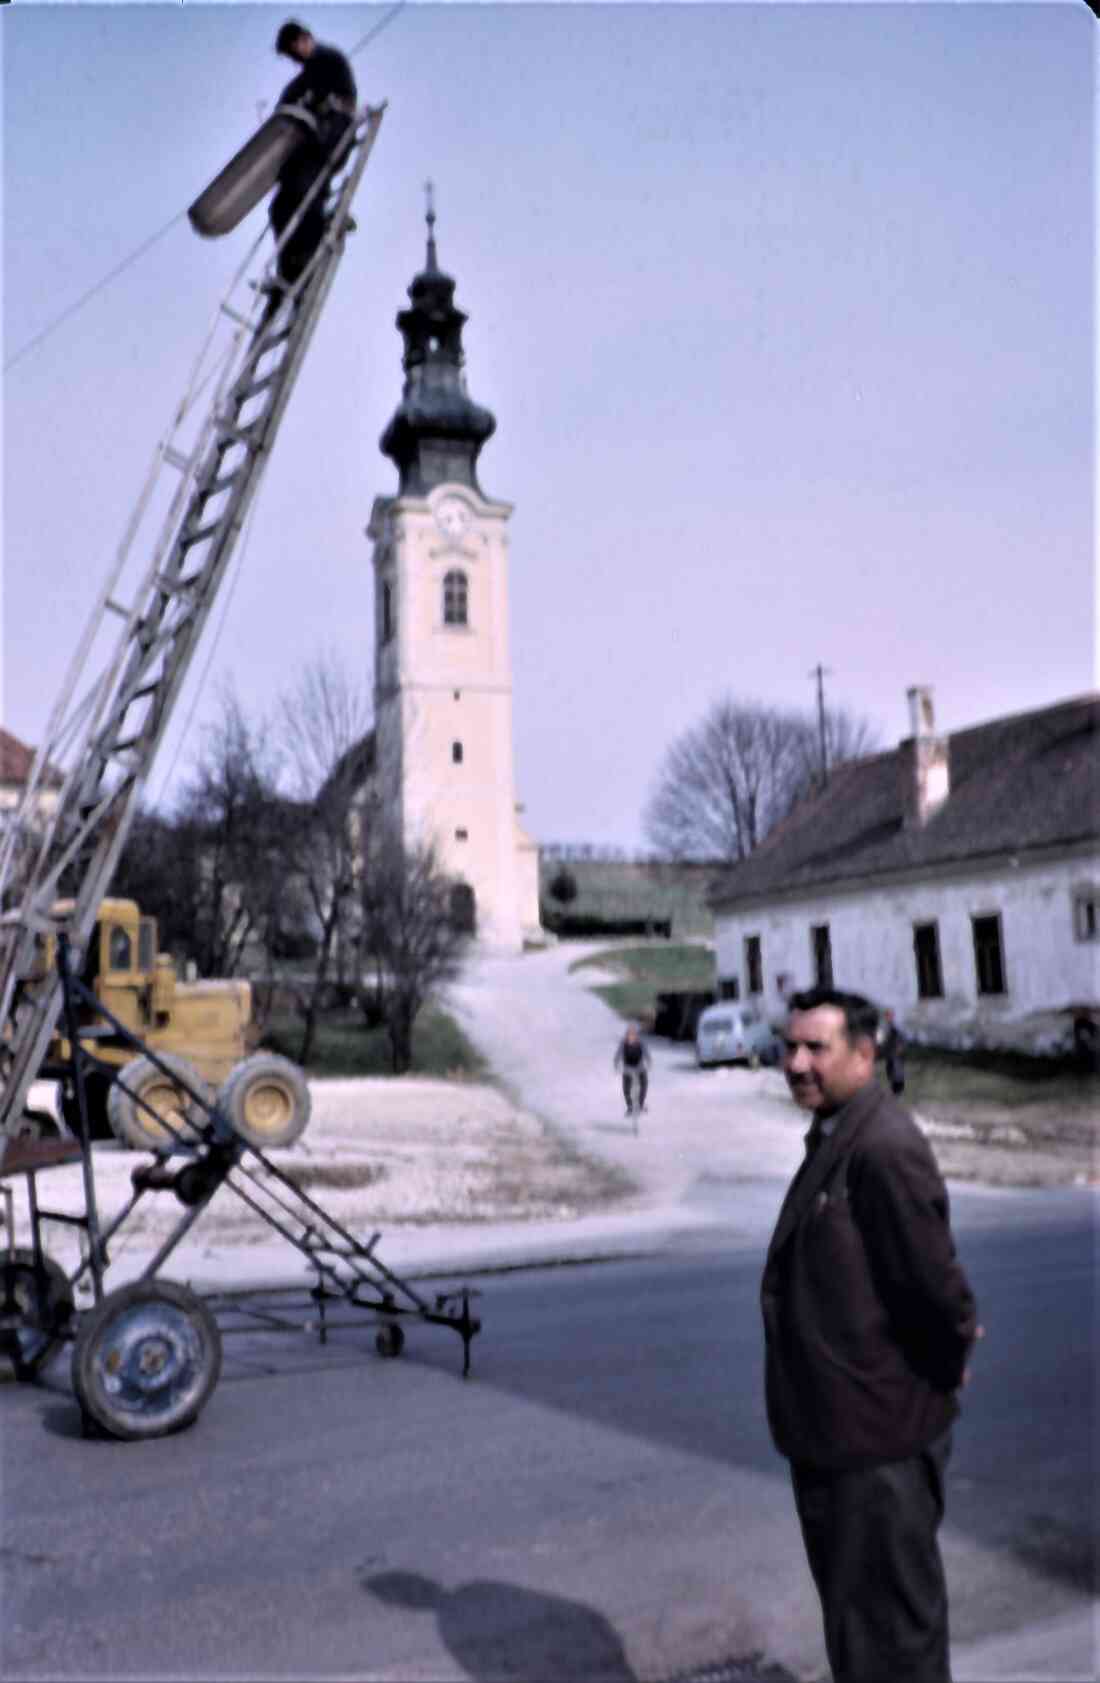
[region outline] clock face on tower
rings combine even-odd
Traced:
[[[435,518],[439,528],[445,536],[453,540],[461,539],[469,529],[472,516],[468,505],[459,497],[451,495],[442,498],[435,508]]]

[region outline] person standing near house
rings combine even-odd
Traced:
[[[896,1024],[893,1010],[888,1008],[883,1011],[878,1038],[878,1048],[883,1058],[887,1081],[894,1095],[899,1097],[905,1086],[905,1040]]]
[[[944,1508],[944,1477],[969,1351],[982,1332],[972,1291],[957,1258],[950,1228],[947,1192],[929,1146],[911,1116],[874,1078],[878,1010],[862,996],[822,987],[790,996],[784,1069],[794,1101],[812,1114],[804,1161],[788,1190],[767,1255],[761,1293],[766,1349],[766,1405],[773,1442],[788,1462],[809,1565],[821,1600],[826,1645],[835,1683],[950,1683],[947,1592],[937,1535]]]
[[[615,1053],[613,1067],[622,1074],[622,1088],[628,1117],[634,1113],[634,1081],[638,1081],[638,1112],[644,1111],[648,1089],[648,1073],[651,1063],[650,1055],[640,1036],[637,1025],[630,1023]]]

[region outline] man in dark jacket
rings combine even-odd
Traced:
[[[301,219],[279,254],[279,274],[290,285],[301,275],[323,238],[325,222],[325,188],[308,197],[355,115],[357,90],[348,59],[335,48],[317,42],[306,27],[291,19],[279,28],[275,50],[303,67],[281,93],[279,104],[304,107],[314,125],[307,139],[289,156],[280,173],[279,185],[270,208],[270,218],[277,241],[305,201]]]
[[[877,1009],[859,995],[816,988],[790,998],[784,1070],[795,1102],[813,1113],[804,1161],[785,1198],[768,1253],[762,1285],[768,1418],[775,1445],[788,1459],[808,1560],[821,1598],[827,1649],[835,1683],[949,1683],[947,1594],[936,1534],[943,1514],[943,1480],[968,1352],[980,1333],[974,1298],[956,1256],[949,1225],[947,1193],[929,1146],[910,1116],[874,1078]]]

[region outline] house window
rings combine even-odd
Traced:
[[[455,764],[462,764],[464,756],[463,746],[462,742],[457,740],[452,743],[452,762]]]
[[[462,570],[451,570],[445,576],[443,583],[443,621],[445,625],[462,626],[468,625],[468,586],[467,575]]]
[[[393,596],[392,583],[385,580],[382,584],[381,605],[381,641],[385,643],[392,639],[394,631]]]
[[[811,948],[814,979],[816,987],[827,988],[833,987],[833,972],[830,929],[828,924],[817,926],[811,926]]]
[[[736,1000],[740,998],[740,978],[736,976],[718,977],[717,990],[719,999],[726,1000]]]
[[[1089,890],[1075,894],[1073,906],[1074,931],[1075,939],[1079,941],[1093,941],[1100,938],[1100,892]]]
[[[996,995],[1006,993],[1001,923],[999,913],[972,917],[976,976],[978,993],[984,995]]]
[[[943,997],[943,991],[937,923],[933,922],[914,925],[913,938],[918,997],[922,999]]]
[[[464,842],[468,839],[468,832],[466,828],[460,827],[455,829],[454,834],[456,840]]]
[[[758,934],[744,937],[744,959],[748,995],[760,995],[763,991],[763,983],[761,938]]]

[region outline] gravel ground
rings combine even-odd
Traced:
[[[499,1077],[499,1084],[409,1077],[313,1081],[313,1118],[301,1142],[273,1158],[306,1192],[314,1193],[337,1220],[355,1231],[447,1225],[570,1221],[606,1210],[633,1212],[686,1208],[707,1183],[791,1175],[801,1158],[805,1118],[789,1099],[781,1073],[733,1068],[699,1071],[689,1046],[653,1040],[650,1105],[638,1128],[626,1120],[611,1061],[623,1024],[590,990],[596,971],[571,974],[569,967],[590,946],[566,943],[540,954],[473,960],[448,1002]],[[923,1122],[946,1176],[1005,1187],[1098,1183],[1094,1122],[1036,1140],[995,1107],[958,1116],[940,1104]],[[217,1245],[252,1245],[271,1237],[263,1219],[223,1190],[201,1217],[202,1240]],[[131,1170],[148,1157],[105,1142],[95,1148],[100,1215],[110,1216],[129,1197]],[[180,1216],[175,1198],[147,1197],[128,1221],[115,1249],[148,1247],[170,1231]],[[49,1205],[58,1211],[78,1211],[84,1206],[80,1170],[75,1166],[50,1171]],[[57,1225],[50,1244],[61,1261],[76,1242],[72,1230]],[[53,1089],[44,1084],[34,1089],[30,1103],[50,1108]],[[17,1237],[27,1238],[17,1198]]]

